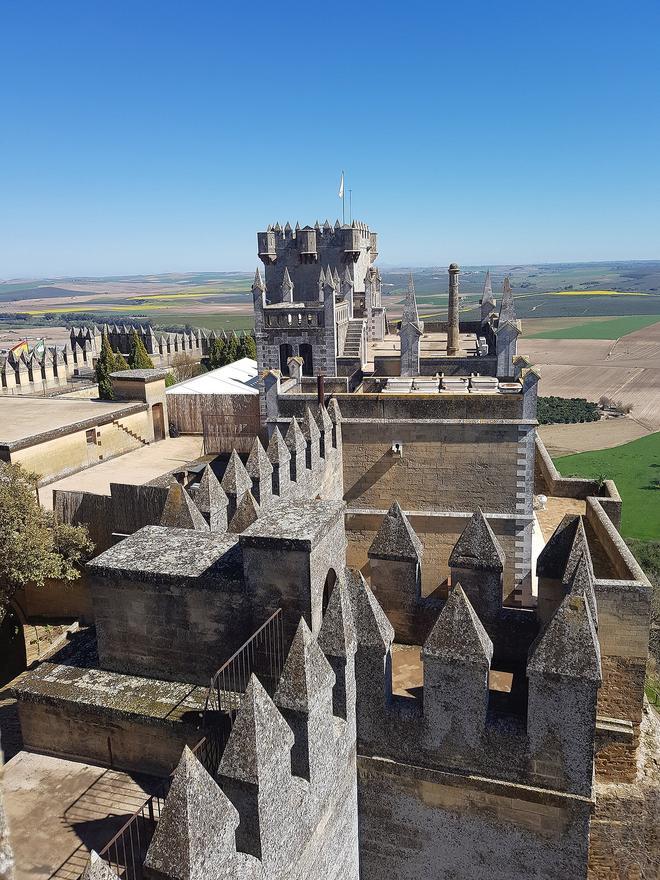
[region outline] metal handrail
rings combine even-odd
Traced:
[[[214,674],[206,698],[203,713],[203,725],[206,733],[191,750],[215,779],[218,766],[236,716],[241,696],[253,671],[262,677],[264,686],[272,694],[283,668],[283,636],[282,609],[278,608]],[[171,784],[171,777],[159,784],[156,791],[137,809],[98,854],[125,880],[143,880],[142,867]],[[264,647],[268,660],[266,669],[258,669],[258,659],[263,659],[264,652],[256,653],[259,646]],[[224,725],[218,725],[210,715],[211,712],[222,714]],[[235,688],[229,692],[222,692],[220,684]]]

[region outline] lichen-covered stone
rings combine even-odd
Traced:
[[[381,649],[387,652],[394,639],[394,630],[363,576],[360,572],[352,569],[346,569],[347,592],[350,599],[358,645],[361,647]]]
[[[283,465],[288,463],[291,458],[291,454],[277,425],[274,429],[269,441],[267,453],[269,461],[273,464]]]
[[[194,498],[195,503],[201,513],[209,515],[213,512],[225,509],[228,505],[228,501],[227,496],[209,464],[207,465],[202,473],[202,477],[198,484]]]
[[[338,580],[331,594],[318,637],[318,644],[325,655],[335,657],[350,657],[355,653],[357,646],[357,638],[351,605],[347,590],[342,582]]]
[[[106,861],[100,857],[96,851],[92,850],[87,864],[79,880],[117,880],[118,876],[110,867]],[[0,868],[0,877],[4,877]]]
[[[176,481],[170,485],[160,521],[161,526],[173,528],[190,529],[200,531],[208,531],[208,525],[185,488]]]
[[[262,444],[258,437],[255,437],[246,465],[246,469],[250,477],[254,480],[263,480],[271,476],[273,472],[273,467],[268,455]]]
[[[221,482],[221,485],[227,495],[233,495],[237,498],[241,497],[243,493],[250,489],[252,485],[252,481],[236,450],[233,449],[229,461]]]
[[[489,666],[493,652],[493,645],[478,617],[461,586],[457,584],[451,591],[446,603],[423,646],[423,658],[434,658],[462,664],[476,664]]]
[[[229,525],[229,531],[235,534],[239,534],[255,522],[259,518],[260,507],[249,490],[245,492]]]
[[[472,516],[450,554],[448,563],[450,568],[464,568],[476,570],[495,571],[502,571],[506,560],[506,556],[492,530],[482,511],[478,509]]]
[[[335,675],[305,621],[301,618],[288,654],[275,695],[275,703],[280,707],[303,713],[308,712],[311,704],[332,687],[335,681]]]
[[[596,682],[602,681],[600,650],[594,626],[585,597],[581,595],[569,594],[565,598],[543,632],[539,636],[530,649],[530,654],[527,666],[528,674],[548,675],[586,679]]]
[[[423,551],[423,546],[413,529],[408,519],[402,511],[398,502],[394,501],[385,517],[368,551],[369,557],[401,561],[412,561],[421,562]]]

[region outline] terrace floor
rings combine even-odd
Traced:
[[[1,769],[0,775],[5,807],[16,864],[16,880],[77,880],[84,869],[91,849],[100,850],[105,846],[130,817],[144,802],[160,781],[153,777],[131,774],[54,757],[21,751]]]

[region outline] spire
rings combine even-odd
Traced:
[[[362,647],[383,648],[387,651],[394,639],[394,629],[364,578],[360,571],[347,568],[346,572],[347,590],[350,600],[358,643]]]
[[[441,612],[423,646],[423,658],[434,658],[453,663],[490,665],[493,652],[493,645],[478,617],[461,586],[457,584],[451,591]]]
[[[515,306],[512,292],[510,284],[509,276],[507,275],[504,280],[503,284],[502,297],[499,316],[499,323],[512,322],[516,320]]]
[[[224,510],[228,504],[227,496],[209,464],[207,464],[202,473],[202,476],[197,488],[194,498],[195,505],[202,514],[209,514],[220,509]]]
[[[484,304],[489,303],[496,304],[493,296],[491,278],[490,274],[490,270],[487,270],[482,294],[481,303]]]
[[[233,494],[238,498],[251,488],[252,482],[246,470],[235,449],[233,449],[226,469],[221,482],[221,485],[227,495]]]
[[[208,531],[208,526],[202,515],[183,486],[175,481],[170,486],[160,520],[160,525],[172,528],[178,528]]]
[[[503,570],[506,557],[482,511],[478,509],[470,519],[450,554],[449,561],[450,568],[466,568],[475,570],[499,571]]]
[[[291,458],[291,454],[278,427],[276,426],[269,441],[267,453],[269,461],[273,464],[283,465],[289,462]]]
[[[92,850],[86,867],[79,880],[117,880],[118,876],[110,867],[106,861],[100,857],[96,851]]]
[[[288,654],[274,698],[277,705],[283,708],[303,713],[309,713],[310,706],[316,701],[319,696],[331,689],[335,682],[335,676],[331,667],[305,621],[301,618]]]
[[[166,877],[170,880],[194,880],[206,876],[218,876],[215,871],[235,846],[234,834],[239,824],[238,811],[186,744],[176,770],[147,854],[145,866],[157,875]]]
[[[282,302],[293,302],[293,294],[294,286],[287,267],[285,267],[281,288],[282,292]]]
[[[258,519],[260,508],[249,488],[243,495],[241,500],[237,507],[236,511],[229,524],[228,531],[236,534],[240,534]]]
[[[318,645],[325,655],[335,657],[349,657],[355,653],[357,646],[357,640],[354,621],[347,590],[341,581],[337,581],[330,597],[323,619],[318,638]]]
[[[257,785],[264,776],[271,777],[273,773],[273,762],[275,757],[289,752],[293,745],[294,737],[288,725],[254,674],[252,674],[239,708],[237,716],[218,768],[219,774],[248,783]]]
[[[368,552],[369,557],[402,561],[406,560],[421,562],[423,551],[422,545],[407,518],[400,507],[398,501],[394,501],[384,518]]]
[[[262,480],[272,475],[273,467],[267,453],[258,437],[255,437],[247,462],[246,468],[247,472],[252,479]]]
[[[408,287],[406,297],[404,302],[402,318],[402,325],[408,323],[419,326],[419,320],[416,299],[413,276],[411,271],[409,278]]]
[[[594,626],[585,596],[570,593],[564,599],[545,629],[531,646],[527,668],[528,673],[587,679],[597,682],[602,681],[600,650]]]
[[[258,290],[262,291],[265,289],[261,275],[259,267],[257,267],[255,273],[254,282],[253,280],[252,290]]]

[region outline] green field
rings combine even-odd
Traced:
[[[531,335],[527,338],[550,339],[617,339],[627,334],[651,325],[660,321],[660,315],[632,315],[595,322],[580,323],[567,327],[548,330]]]
[[[597,479],[602,475],[615,481],[623,502],[621,533],[626,538],[645,540],[657,540],[660,535],[660,432],[613,448],[561,457],[554,461],[562,476],[580,476]],[[654,486],[653,481],[658,481],[658,488]]]

